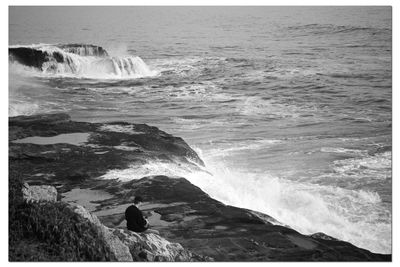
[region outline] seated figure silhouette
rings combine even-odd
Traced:
[[[136,232],[142,232],[146,231],[149,227],[149,223],[148,222],[144,217],[140,209],[139,208],[140,205],[143,201],[142,197],[138,196],[136,196],[133,201],[133,205],[129,206],[125,211],[125,218],[127,222],[127,229]]]

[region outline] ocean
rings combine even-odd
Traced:
[[[162,162],[149,162],[123,170],[112,170],[101,178],[128,180],[159,174],[184,177],[214,198],[226,204],[260,211],[304,234],[321,232],[374,252],[391,253],[392,242],[392,18],[391,7],[263,7],[9,7],[9,48],[23,47],[50,53],[58,52],[66,61],[60,63],[55,59],[45,63],[40,69],[24,66],[11,60],[9,64],[9,116],[62,112],[70,114],[73,120],[93,122],[123,121],[149,124],[183,139],[198,153],[205,163],[205,168],[195,170],[187,166]],[[67,51],[60,48],[64,44],[89,44],[103,47],[109,54],[99,57],[97,48],[77,46]]]

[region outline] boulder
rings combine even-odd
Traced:
[[[78,205],[73,207],[73,211],[89,221],[96,226],[100,234],[118,261],[194,261],[201,260],[201,257],[196,255],[185,249],[179,243],[172,243],[158,235],[153,233],[137,233],[123,229],[115,229],[104,226],[97,217],[85,209],[84,207]]]
[[[34,186],[30,186],[26,183],[25,182],[22,190],[23,196],[23,197],[26,202],[38,202],[42,201],[55,202],[57,201],[57,191],[55,187],[47,185]]]
[[[133,260],[128,247],[116,236],[112,232],[109,228],[104,226],[95,215],[92,214],[83,207],[78,205],[73,208],[74,212],[78,214],[96,226],[100,235],[102,236],[107,245],[115,256],[118,261],[131,261]]]
[[[178,243],[172,243],[158,235],[153,233],[136,233],[128,230],[122,229],[115,229],[113,233],[121,239],[129,248],[133,257],[140,260],[151,261],[194,261],[201,260],[201,257],[198,256],[185,249]]]

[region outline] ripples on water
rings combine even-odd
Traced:
[[[149,77],[126,79],[111,76],[106,79],[43,74],[12,64],[10,68],[10,115],[29,114],[60,111],[70,113],[74,119],[89,121],[123,120],[154,125],[172,134],[181,136],[201,154],[207,165],[207,173],[155,161],[120,172],[111,172],[103,178],[133,179],[137,173],[144,175],[158,174],[183,175],[214,197],[226,203],[261,211],[306,234],[321,232],[343,239],[376,252],[391,253],[391,129],[391,93],[391,25],[390,8],[348,8],[234,9],[228,14],[219,8],[198,12],[193,8],[168,10],[179,17],[181,28],[176,28],[173,17],[156,8],[160,21],[167,21],[156,32],[150,24],[145,30],[132,25],[124,34],[103,29],[105,37],[128,43],[125,54],[142,57],[151,72]],[[102,45],[108,42],[87,33],[99,31],[98,25],[89,22],[84,35],[75,31],[77,37],[88,36],[88,42]],[[147,9],[139,10],[133,18],[122,12],[121,17],[133,25],[143,22]],[[27,36],[25,42],[54,42],[49,35],[41,33],[36,36]],[[17,36],[20,25],[11,28],[11,41],[20,42],[25,36]],[[129,30],[141,35],[132,41]]]

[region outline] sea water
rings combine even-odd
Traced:
[[[44,51],[57,50],[56,44],[82,43],[103,46],[110,55],[106,58],[66,53],[70,64],[50,63],[39,70],[13,63],[9,64],[9,116],[59,112],[67,112],[76,121],[103,122],[116,120],[153,125],[175,136],[180,136],[199,153],[206,166],[201,169],[161,162],[153,162],[123,170],[110,170],[103,179],[116,178],[124,181],[159,174],[184,177],[201,188],[212,197],[225,203],[266,213],[303,234],[322,232],[375,252],[391,254],[392,182],[391,162],[392,154],[392,81],[392,20],[390,7],[96,7],[38,7],[34,8],[10,7],[10,47],[34,47]]]

